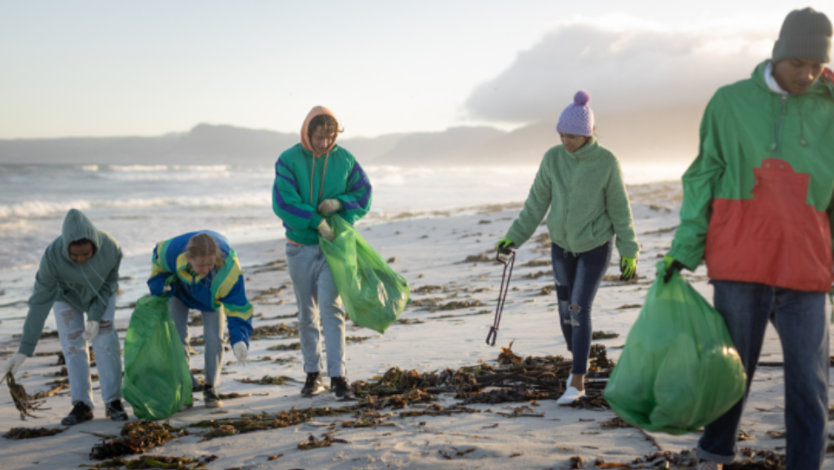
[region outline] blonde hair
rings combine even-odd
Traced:
[[[225,262],[225,256],[212,236],[207,233],[198,233],[190,238],[185,248],[186,258],[190,260],[203,257],[215,257],[215,268],[220,269]]]

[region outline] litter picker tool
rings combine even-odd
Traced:
[[[515,251],[510,249],[503,253],[499,250],[496,255],[496,261],[504,265],[502,277],[493,324],[491,327],[486,339],[486,344],[494,347],[497,336],[498,329],[508,290],[513,268],[515,256]]]

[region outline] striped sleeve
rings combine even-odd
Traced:
[[[321,217],[316,212],[314,208],[303,200],[300,194],[298,183],[292,170],[283,159],[279,158],[275,165],[275,177],[272,194],[274,213],[281,218],[285,226],[293,230],[302,231],[309,228],[316,228],[321,221]]]
[[[372,186],[366,174],[359,163],[355,161],[347,180],[347,189],[346,193],[336,197],[342,202],[343,214],[343,218],[348,222],[352,224],[366,214],[370,210],[372,199]]]

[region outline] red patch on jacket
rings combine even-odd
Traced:
[[[790,164],[780,159],[771,158],[763,161],[761,168],[754,169],[755,179],[752,199],[736,200],[716,198],[712,204],[712,213],[706,239],[705,256],[709,277],[713,279],[751,282],[804,291],[828,292],[834,280],[831,231],[827,213],[806,203],[809,174],[794,172]]]

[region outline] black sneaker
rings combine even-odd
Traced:
[[[93,419],[93,414],[91,408],[85,403],[80,401],[73,404],[73,409],[66,417],[61,420],[61,425],[70,426],[84,422]]]
[[[218,408],[223,406],[223,402],[221,401],[219,397],[216,393],[213,387],[206,386],[203,391],[203,395],[204,403],[207,408]]]
[[[124,421],[128,420],[128,416],[124,409],[120,400],[116,399],[106,404],[105,408],[105,412],[107,417],[114,421]]]
[[[302,388],[301,395],[304,397],[308,398],[323,391],[324,389],[322,379],[319,372],[313,372],[311,373],[307,373],[307,376],[304,387]]]
[[[351,399],[353,398],[351,390],[348,383],[344,377],[331,377],[331,385],[330,389],[338,398],[347,399]]]

